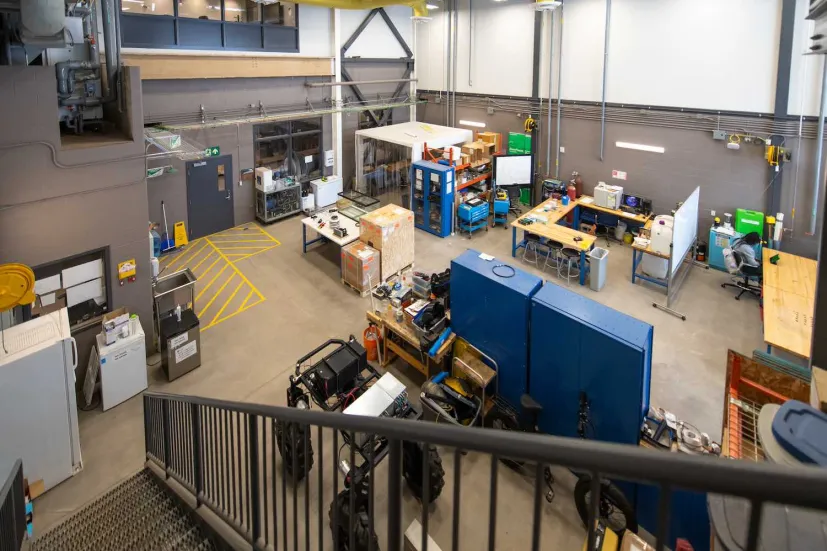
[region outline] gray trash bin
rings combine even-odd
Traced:
[[[605,285],[608,255],[609,251],[595,246],[589,254],[590,276],[589,281],[591,290],[600,291]]]

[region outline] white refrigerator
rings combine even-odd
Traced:
[[[0,465],[22,458],[23,471],[31,486],[42,480],[44,490],[48,490],[81,470],[82,466],[76,402],[74,370],[77,365],[77,349],[75,341],[71,336],[66,308],[3,330],[0,351]]]
[[[105,411],[123,402],[147,389],[148,383],[145,344],[145,336],[140,322],[136,317],[129,322],[130,334],[127,338],[120,338],[110,345],[106,345],[104,334],[97,334],[97,347],[92,351],[99,361],[99,372],[101,388],[102,409]]]

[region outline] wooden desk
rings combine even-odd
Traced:
[[[451,351],[457,334],[452,333],[439,349],[434,357],[430,357],[427,353],[421,351],[418,358],[398,343],[393,341],[390,336],[397,336],[419,351],[420,346],[419,339],[414,330],[405,323],[400,323],[391,317],[367,311],[366,316],[368,321],[376,324],[380,329],[383,343],[381,367],[386,367],[398,356],[416,369],[426,377],[430,377],[431,367],[441,364],[446,355]]]
[[[565,206],[557,199],[557,209],[545,211],[554,199],[548,199],[530,211],[511,223],[512,231],[512,257],[516,257],[516,251],[520,248],[525,246],[526,241],[525,236],[526,232],[560,243],[564,246],[580,251],[580,284],[585,286],[585,279],[587,271],[586,260],[586,253],[591,250],[596,240],[595,236],[566,227],[557,223],[573,210],[575,222],[578,218],[578,202],[574,201]],[[528,225],[520,224],[520,220],[535,216],[546,218],[545,222],[536,221]],[[524,236],[520,242],[517,241],[517,230],[523,230]]]
[[[634,214],[616,209],[611,209],[594,204],[593,197],[584,195],[577,199],[577,201],[580,207],[616,216],[619,218],[639,224],[645,224],[652,219],[652,215]]]
[[[806,359],[810,357],[812,337],[817,261],[770,249],[765,247],[762,251],[764,326],[764,339],[768,344],[769,349],[774,346]],[[770,263],[770,258],[777,254],[781,257],[775,266]]]

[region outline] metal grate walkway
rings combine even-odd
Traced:
[[[153,473],[146,469],[119,484],[32,542],[31,551],[130,550],[185,550],[202,551],[222,549],[226,546],[211,533],[206,531],[194,512],[180,501]]]

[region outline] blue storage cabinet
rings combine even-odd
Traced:
[[[441,237],[450,236],[452,229],[455,186],[454,167],[428,161],[417,161],[412,164],[411,170],[413,186],[411,197],[411,209],[414,213],[415,227]]]
[[[587,435],[590,439],[637,445],[644,414],[649,405],[653,327],[647,324],[553,283],[547,283],[531,300],[531,319],[529,389],[531,396],[544,406],[539,421],[540,431],[559,436],[576,437],[580,391],[586,392],[589,399],[592,425]]]
[[[479,258],[480,252],[470,249],[451,261],[450,295],[451,299],[451,327],[457,334],[493,358],[498,364],[497,384],[500,397],[519,410],[520,397],[527,392],[529,321],[531,298],[543,284],[542,279],[496,259],[488,261]]]

